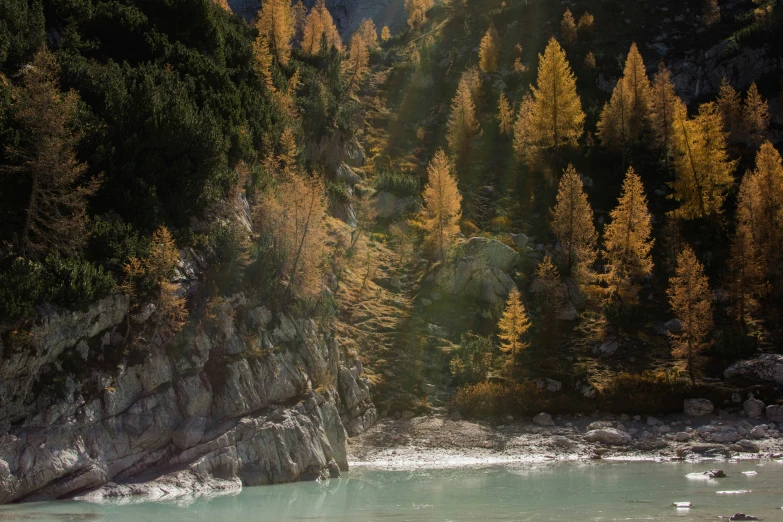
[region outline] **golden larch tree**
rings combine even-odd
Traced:
[[[714,103],[700,105],[699,115],[693,119],[688,119],[682,114],[675,123],[675,143],[676,152],[674,162],[676,178],[670,185],[674,191],[669,197],[681,203],[680,207],[674,212],[675,216],[684,219],[693,219],[720,214],[728,190],[734,182],[733,174],[737,161],[729,159],[727,149],[727,134],[724,130],[721,114]]]
[[[301,46],[304,51],[310,54],[317,54],[321,52],[322,42],[325,42],[328,49],[333,47],[339,51],[342,51],[342,40],[324,0],[317,0],[316,4],[314,5],[305,19]]]
[[[611,150],[626,152],[632,141],[630,122],[631,94],[622,78],[617,83],[613,91],[609,102],[604,105],[597,126],[597,133],[604,147]]]
[[[376,27],[374,23],[371,19],[364,19],[355,33],[358,33],[363,40],[368,50],[373,50],[378,48],[378,36]]]
[[[10,161],[9,165],[0,166],[0,170],[19,177],[29,184],[24,220],[19,239],[19,246],[22,256],[40,260],[52,251],[69,256],[80,253],[88,238],[87,217],[88,198],[96,193],[100,184],[100,177],[84,180],[88,167],[77,159],[76,152],[80,137],[73,124],[78,108],[78,97],[74,90],[62,95],[59,82],[60,67],[53,54],[44,47],[36,53],[31,64],[22,69],[21,85],[14,88],[14,117],[22,134],[19,145],[7,145],[5,151]]]
[[[492,73],[497,72],[500,50],[500,39],[497,31],[493,25],[491,25],[481,40],[479,50],[479,65],[482,72],[487,73]]]
[[[498,323],[499,332],[498,336],[501,341],[500,349],[508,356],[508,368],[514,367],[518,357],[523,351],[529,347],[529,343],[524,341],[523,338],[530,328],[531,324],[525,307],[522,302],[520,292],[515,286],[509,293],[504,312]]]
[[[532,124],[533,122],[533,113],[535,101],[529,92],[522,99],[514,125],[514,141],[513,146],[516,157],[518,161],[522,161],[527,155],[531,153],[533,134]]]
[[[440,259],[444,259],[447,251],[459,231],[458,223],[461,217],[461,205],[462,197],[459,192],[456,178],[452,172],[452,166],[443,150],[439,148],[428,167],[428,183],[425,188],[424,195],[423,223],[427,242],[437,253]]]
[[[290,0],[264,0],[257,16],[256,27],[260,35],[265,35],[273,54],[282,65],[286,65],[290,59],[291,43],[296,31],[296,23],[295,14]]]
[[[754,81],[748,89],[742,109],[742,128],[746,143],[750,147],[754,149],[758,148],[767,138],[770,121],[768,102],[762,98]]]
[[[565,43],[571,45],[576,43],[577,39],[577,25],[570,9],[566,9],[561,21],[561,33]]]
[[[656,145],[662,149],[667,168],[672,152],[673,136],[675,132],[675,122],[687,117],[687,109],[685,105],[676,93],[669,70],[661,60],[658,70],[651,87],[648,121],[649,127],[651,131]]]
[[[587,36],[592,36],[594,29],[594,17],[590,12],[585,12],[580,18],[578,24],[578,31]]]
[[[628,168],[617,207],[610,214],[611,222],[605,227],[604,240],[608,271],[606,277],[609,287],[610,299],[618,298],[626,304],[637,304],[641,279],[652,274],[653,264],[650,254],[654,241],[651,237],[652,227],[651,218],[641,178],[636,174],[633,168]]]
[[[529,144],[543,148],[554,148],[556,152],[560,146],[577,143],[583,132],[585,117],[580,99],[576,90],[576,79],[566,58],[566,54],[555,38],[551,38],[543,55],[539,55],[537,86],[531,86],[533,102],[529,115],[531,121],[525,125],[528,129],[527,140]]]
[[[381,40],[384,42],[388,41],[391,37],[391,34],[388,26],[384,26],[381,31]]]
[[[497,117],[499,126],[500,133],[504,135],[510,135],[513,129],[513,112],[507,97],[502,91],[499,96],[498,107],[498,113]]]
[[[563,299],[564,295],[558,270],[551,258],[547,254],[535,269],[535,279],[531,286],[531,290],[536,293],[536,301],[540,309],[541,325],[542,329],[548,331],[552,331],[562,309]]]
[[[733,143],[737,143],[743,141],[742,132],[742,113],[741,98],[739,94],[728,81],[725,77],[723,77],[716,101],[717,108],[721,115],[724,128],[729,134],[729,140]]]
[[[452,152],[458,155],[462,154],[470,148],[472,139],[479,130],[479,124],[475,114],[475,107],[470,87],[470,81],[468,77],[463,75],[458,85],[457,91],[452,102],[450,115],[447,130],[447,141]]]
[[[564,171],[560,181],[555,207],[551,210],[551,228],[560,243],[563,250],[567,272],[579,283],[585,283],[589,281],[591,273],[591,267],[597,256],[596,244],[598,235],[593,222],[594,214],[583,188],[582,180],[573,165],[569,165]]]
[[[253,54],[256,67],[263,81],[265,87],[271,92],[277,92],[273,82],[272,69],[273,58],[266,35],[259,33],[253,44]]]
[[[407,18],[407,22],[410,28],[414,28],[423,24],[426,20],[426,13],[434,4],[433,0],[404,0],[404,7]]]
[[[741,185],[737,208],[737,228],[746,227],[752,237],[757,254],[763,263],[765,277],[772,281],[774,290],[777,295],[783,294],[783,220],[783,162],[779,153],[771,143],[768,141],[763,143],[756,157],[755,169],[745,175]]]
[[[675,315],[681,324],[681,332],[676,334],[669,332],[673,347],[672,352],[673,356],[686,359],[688,372],[692,382],[695,382],[694,361],[696,356],[708,347],[708,338],[713,326],[713,316],[712,293],[702,265],[691,248],[686,246],[679,255],[677,261],[676,275],[670,279],[667,291],[668,298]]]
[[[749,225],[739,221],[730,245],[730,255],[727,265],[726,283],[733,303],[733,315],[739,323],[744,333],[748,333],[748,323],[755,318],[756,313],[760,307],[759,298],[766,294],[768,286],[765,280],[766,267],[759,253]],[[741,190],[740,199],[747,197]],[[743,189],[747,188],[743,184]]]
[[[369,72],[369,51],[364,37],[357,32],[351,38],[349,47],[349,51],[347,59],[343,64],[347,87],[348,92],[353,92],[357,90],[366,76]]]

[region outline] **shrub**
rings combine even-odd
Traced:
[[[665,370],[657,372],[647,371],[637,374],[621,373],[614,377],[603,390],[604,395],[613,410],[618,411],[634,411],[640,413],[663,413],[680,411],[682,407],[682,402],[691,387],[690,381],[685,373],[675,370]]]
[[[527,382],[510,384],[493,382],[484,382],[461,388],[457,393],[455,400],[455,408],[462,414],[468,417],[481,418],[488,418],[506,415],[530,415],[542,411],[547,404],[535,382],[529,381]]]
[[[393,172],[382,172],[376,176],[374,183],[376,190],[381,191],[389,192],[397,196],[407,196],[418,195],[420,192],[420,180],[414,176]]]

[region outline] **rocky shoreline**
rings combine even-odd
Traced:
[[[462,420],[455,416],[427,416],[401,420],[383,419],[365,433],[348,441],[348,459],[350,467],[392,470],[461,467],[501,464],[604,459],[621,460],[671,460],[780,458],[783,453],[783,437],[778,429],[782,424],[725,413],[700,417],[679,414],[659,418],[634,416],[567,416],[552,417],[547,414],[522,419],[506,418],[503,424]]]

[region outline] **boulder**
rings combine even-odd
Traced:
[[[761,418],[765,411],[765,404],[761,401],[754,398],[750,398],[743,403],[743,409],[748,417],[754,419]]]
[[[629,434],[613,428],[602,428],[589,431],[585,436],[585,440],[589,442],[599,442],[604,444],[617,446],[630,444],[632,438]]]
[[[668,332],[675,333],[680,333],[682,330],[682,326],[680,320],[675,318],[668,321],[663,325],[664,329]]]
[[[619,343],[617,339],[613,337],[608,337],[604,342],[600,344],[596,344],[593,349],[593,353],[599,355],[603,355],[610,356],[614,354],[619,348]]]
[[[379,218],[384,219],[390,219],[396,216],[416,211],[420,206],[420,201],[416,198],[411,196],[403,197],[398,197],[389,192],[383,191],[379,191],[373,198],[373,206]]]
[[[519,256],[512,248],[499,241],[481,237],[473,237],[461,245],[460,249],[463,256],[465,257],[478,259],[491,268],[507,272],[511,270],[517,263]]]
[[[760,425],[755,427],[750,431],[749,436],[752,439],[765,439],[768,435],[768,429],[766,425]]]
[[[783,355],[779,354],[764,354],[756,358],[735,362],[724,371],[724,376],[729,379],[738,377],[771,382],[778,384],[783,384]]]
[[[783,406],[777,405],[768,405],[766,408],[766,416],[768,420],[775,422],[783,422]]]
[[[674,437],[675,441],[680,442],[686,442],[690,440],[691,438],[691,434],[686,432],[678,432]]]
[[[711,414],[714,410],[714,406],[711,401],[704,399],[695,399],[684,399],[684,406],[683,410],[685,414],[694,417],[699,417]]]
[[[542,390],[545,389],[550,392],[559,392],[562,388],[562,382],[547,378],[539,378],[536,382],[538,388]]]
[[[509,292],[516,286],[510,276],[500,269],[492,267],[478,258],[472,257],[468,258],[459,258],[450,263],[442,265],[437,269],[434,275],[434,281],[439,290],[454,295],[461,295],[479,300],[490,305],[494,305],[505,301]]]
[[[534,416],[532,420],[534,424],[541,426],[554,426],[555,424],[550,414],[543,412],[535,416]]]
[[[516,234],[511,234],[511,238],[517,248],[521,249],[525,249],[528,245],[530,241],[530,238],[524,234],[520,233]]]
[[[758,453],[760,450],[759,446],[755,443],[747,439],[739,440],[736,444],[729,446],[729,450],[734,451],[740,453]]]

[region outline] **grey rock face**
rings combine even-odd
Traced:
[[[115,294],[80,312],[49,310],[35,320],[27,344],[3,347],[0,363],[0,503],[57,498],[93,489],[89,499],[141,495],[149,497],[235,493],[241,486],[285,482],[338,475],[340,469],[347,470],[346,445],[348,434],[356,435],[373,424],[377,415],[370,399],[369,386],[357,361],[341,362],[337,342],[314,322],[253,307],[242,294],[227,299],[212,328],[186,330],[176,350],[152,343],[145,347],[147,354],[140,362],[116,367],[94,363],[77,376],[62,369],[69,358],[83,361],[79,351],[86,342],[91,348],[89,361],[98,361],[117,348],[110,339],[122,339],[128,311],[128,300]],[[58,388],[41,385],[51,372],[58,372]],[[151,475],[152,471],[168,469],[176,472]]]
[[[764,354],[756,358],[735,362],[724,371],[725,378],[732,378],[741,377],[772,382],[779,384],[783,384],[783,355],[779,354]]]
[[[684,406],[683,410],[686,415],[697,417],[711,414],[714,410],[714,406],[711,401],[704,399],[684,399]]]

